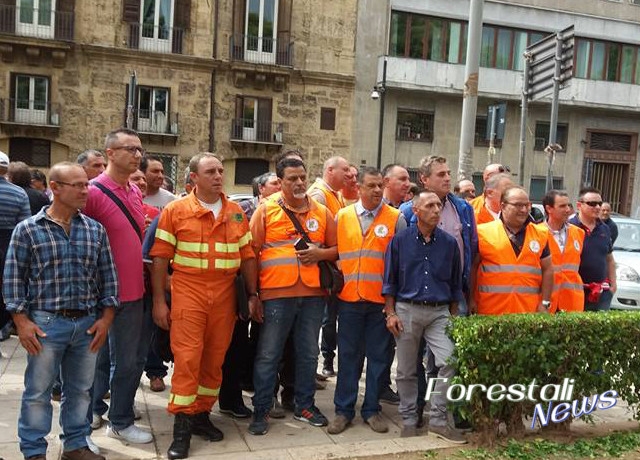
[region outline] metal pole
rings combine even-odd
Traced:
[[[126,119],[126,127],[133,130],[134,120],[134,106],[136,90],[137,82],[136,72],[134,70],[131,75],[130,80],[128,98],[127,114]]]
[[[380,107],[379,122],[378,143],[377,161],[376,163],[378,171],[381,169],[382,155],[383,128],[384,124],[385,97],[386,93],[386,84],[387,62],[387,56],[384,56],[383,66],[382,83],[378,85],[378,89],[380,96]]]
[[[490,136],[489,147],[488,152],[487,165],[492,164],[495,154],[495,148],[496,126],[496,120],[497,116],[498,106],[495,105],[491,107]]]
[[[563,39],[562,32],[557,32],[556,38],[555,65],[553,83],[553,93],[551,109],[549,137],[548,168],[546,182],[546,191],[553,189],[553,164],[555,155],[556,147],[557,124],[558,118],[559,93],[560,89],[560,79],[562,71],[562,61]]]
[[[523,87],[522,91],[521,110],[519,156],[519,185],[524,187],[525,161],[526,137],[526,127],[528,104],[529,78],[530,56],[528,53],[524,53]]]
[[[458,180],[471,178],[473,164],[472,151],[474,142],[475,126],[475,120],[477,107],[479,71],[480,47],[482,36],[482,21],[484,0],[470,0],[469,27],[467,41],[467,53],[465,71],[465,80],[463,92],[463,101],[459,150],[458,173]]]

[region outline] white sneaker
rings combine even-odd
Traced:
[[[152,434],[132,424],[128,427],[122,430],[115,430],[110,424],[106,430],[106,435],[109,437],[126,441],[132,444],[144,444],[152,442],[153,438]]]
[[[134,404],[133,408],[134,416],[134,420],[139,420],[142,418],[142,414],[135,404]]]
[[[93,413],[92,416],[92,421],[90,425],[93,430],[97,430],[101,427],[103,423],[103,419],[100,415]]]
[[[96,455],[100,455],[100,450],[98,446],[93,442],[90,436],[86,436],[86,440],[87,446],[88,447],[90,451]]]

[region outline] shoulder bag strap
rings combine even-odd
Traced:
[[[278,203],[282,208],[289,218],[293,224],[297,231],[308,244],[312,242],[308,235],[302,226],[300,222],[292,211],[286,207],[282,198],[278,199]]]
[[[105,186],[98,182],[94,182],[93,184],[112,200],[119,208],[128,220],[142,243],[142,236],[141,229],[135,221],[128,209],[118,197],[110,190]]]

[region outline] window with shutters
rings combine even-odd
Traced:
[[[185,32],[190,26],[191,0],[123,0],[123,20],[129,24],[129,37],[128,44],[130,48],[135,48],[158,53],[174,53],[181,54],[184,50],[184,40]]]
[[[336,116],[336,108],[330,108],[322,107],[320,117],[320,130],[335,130]]]
[[[409,141],[432,142],[434,130],[434,114],[431,112],[424,112],[409,110],[398,110],[397,115],[397,125],[396,140]]]
[[[44,76],[14,74],[12,80],[12,92],[11,107],[12,111],[10,119],[15,122],[20,123],[40,125],[45,125],[49,124],[49,116],[50,108],[49,99],[50,95],[49,86],[49,78]]]
[[[546,122],[536,122],[534,151],[543,151],[549,144],[550,124]],[[557,124],[556,137],[556,143],[563,147],[559,152],[566,152],[568,136],[568,124]]]
[[[249,142],[283,144],[283,127],[282,123],[272,123],[272,100],[268,98],[259,98],[247,96],[238,96],[236,99],[236,114],[232,126],[231,140]]]
[[[75,0],[0,0],[0,33],[5,33],[47,39],[52,39],[69,41],[73,40],[74,14]]]
[[[234,15],[233,32],[230,49],[231,59],[236,60],[243,60],[256,63],[291,66],[293,58],[293,44],[290,38],[291,33],[290,29],[293,0],[234,0]]]
[[[138,86],[137,119],[137,130],[141,132],[162,133],[166,133],[169,127],[169,89],[156,87]]]
[[[9,140],[9,154],[12,161],[22,161],[32,167],[51,167],[51,142],[44,139],[24,138],[16,137]]]
[[[633,143],[633,137],[629,134],[624,134],[604,132],[597,132],[589,131],[588,136],[589,140],[588,145],[588,149],[591,150],[611,152],[631,152]]]

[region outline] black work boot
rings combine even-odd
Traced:
[[[178,459],[184,459],[188,457],[189,452],[192,426],[192,418],[194,417],[183,413],[179,413],[175,416],[173,432],[173,441],[168,450],[167,455],[169,460]]]
[[[196,435],[198,435],[209,441],[214,442],[222,441],[224,436],[222,432],[217,428],[213,424],[209,418],[209,413],[205,412],[201,412],[192,416],[191,432]]]

